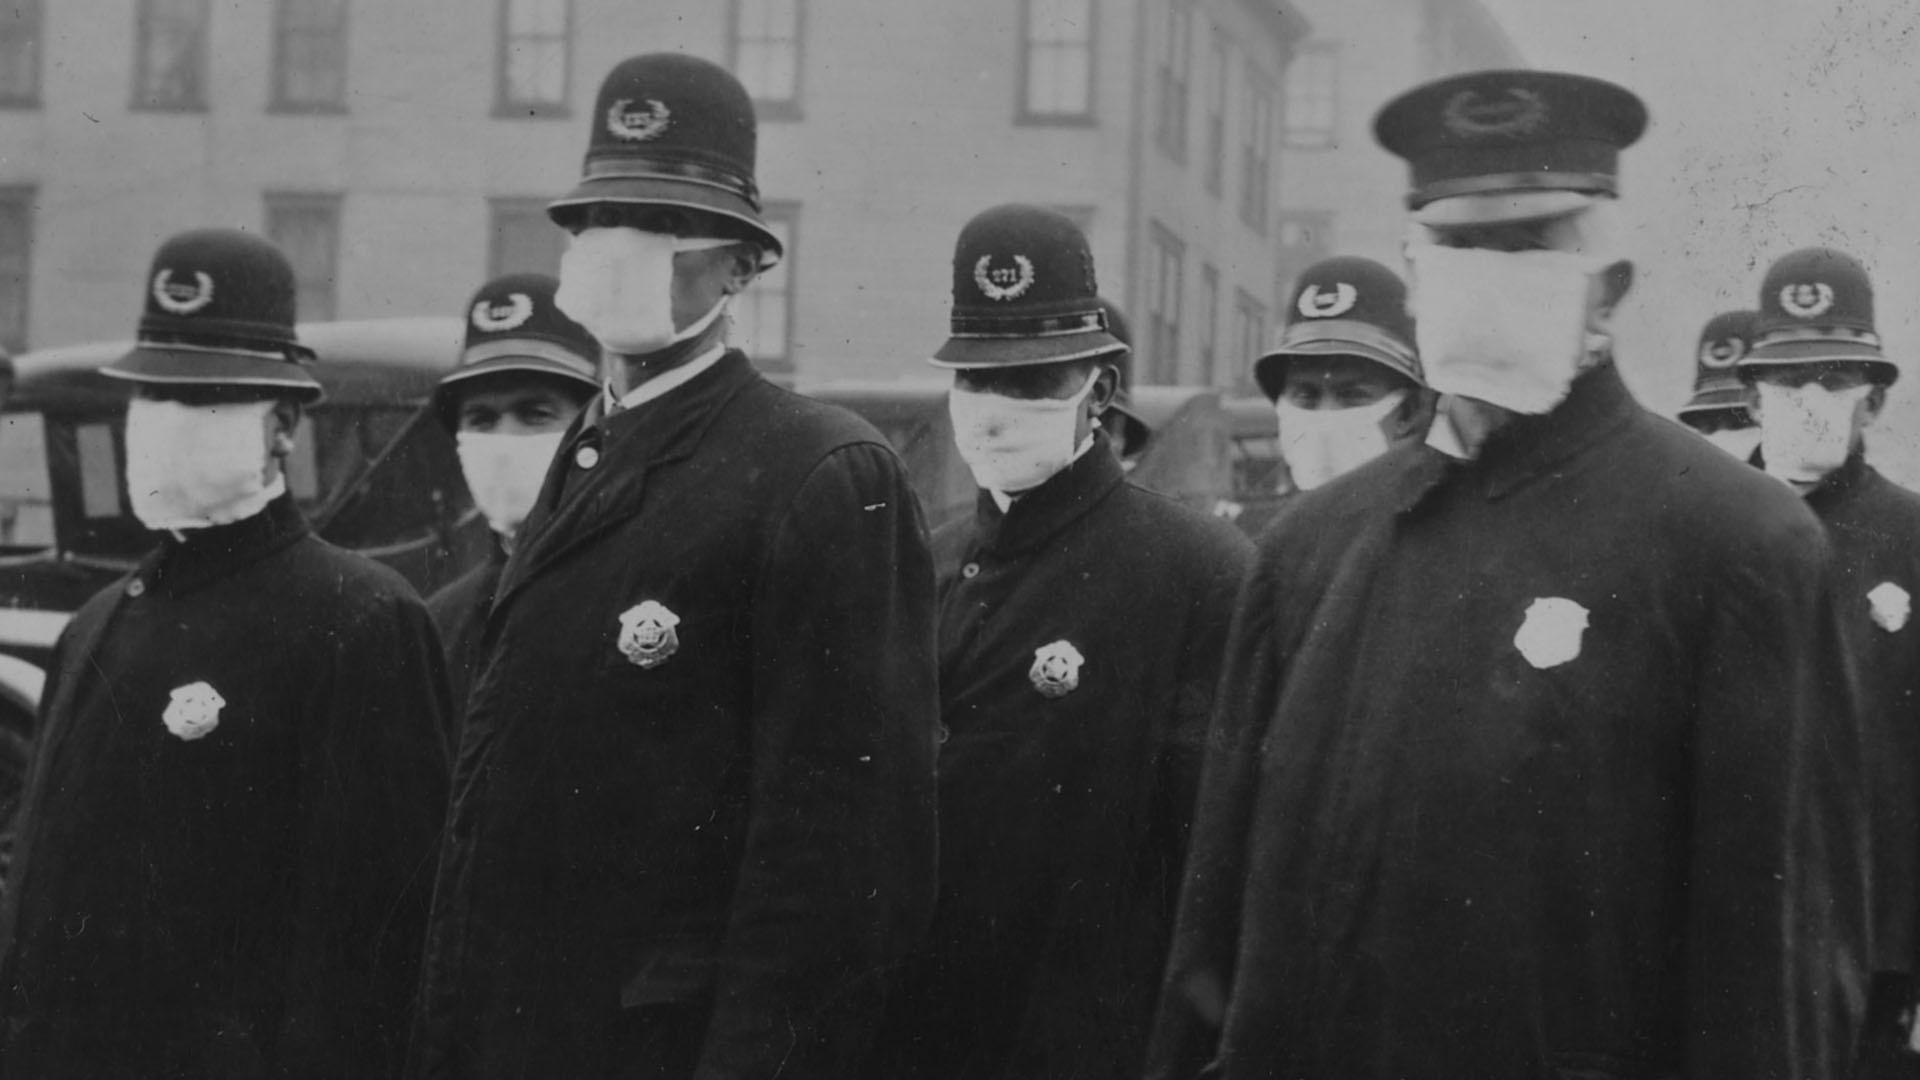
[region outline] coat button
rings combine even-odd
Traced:
[[[951,731],[948,725],[942,722],[938,726],[936,737],[936,741],[938,745],[943,745],[947,743],[951,736]]]
[[[595,468],[600,459],[600,452],[594,447],[589,445],[580,447],[576,452],[574,459],[576,466],[583,470]]]
[[[971,579],[977,576],[980,571],[980,565],[976,562],[969,562],[962,567],[961,573],[963,578],[967,579]]]
[[[138,598],[142,596],[146,590],[146,586],[143,580],[136,579],[129,584],[126,588],[126,595],[133,598]]]

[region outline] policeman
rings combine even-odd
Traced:
[[[1132,401],[1132,393],[1134,358],[1130,326],[1121,308],[1108,298],[1100,297],[1099,303],[1107,321],[1108,333],[1127,348],[1114,356],[1112,361],[1117,375],[1116,390],[1107,408],[1099,417],[1100,423],[1108,432],[1110,446],[1129,470],[1138,463],[1153,437],[1153,429],[1141,416]]]
[[[1412,166],[1412,313],[1426,378],[1444,396],[1430,433],[1306,494],[1263,535],[1228,647],[1177,929],[1148,1074],[1333,1078],[1554,1076],[1829,1077],[1845,1074],[1866,946],[1860,761],[1826,544],[1819,524],[1784,488],[1633,402],[1611,358],[1610,317],[1632,274],[1608,237],[1619,151],[1642,133],[1647,114],[1630,92],[1593,78],[1497,70],[1442,79],[1397,97],[1375,118],[1376,137]]]
[[[1733,311],[1716,315],[1703,327],[1697,347],[1696,372],[1693,394],[1677,413],[1678,419],[1742,461],[1747,460],[1759,444],[1760,431],[1748,409],[1751,390],[1736,373],[1736,368],[1751,347],[1756,311]]]
[[[1254,362],[1254,380],[1276,409],[1282,455],[1295,490],[1312,490],[1384,453],[1392,443],[1424,432],[1432,414],[1432,395],[1426,394],[1403,283],[1392,271],[1370,259],[1343,256],[1324,260],[1304,270],[1295,284],[1284,329],[1276,345]]]
[[[940,768],[941,891],[932,933],[892,1000],[875,1078],[1123,1076],[1136,1074],[1168,934],[1206,716],[1233,599],[1250,545],[1236,529],[1127,482],[1097,421],[1109,408],[1123,344],[1109,332],[1085,238],[1068,218],[1042,208],[1007,204],[979,213],[961,230],[954,255],[951,336],[931,361],[955,373],[949,402],[958,446],[981,489],[975,515],[937,532],[943,734]]]
[[[8,1076],[379,1076],[398,1069],[429,900],[427,877],[448,794],[440,649],[424,605],[394,572],[314,537],[288,492],[285,465],[301,410],[322,395],[294,333],[295,285],[288,262],[272,244],[244,232],[205,229],[168,239],[152,262],[136,347],[102,371],[133,386],[126,419],[127,496],[134,516],[158,534],[159,546],[126,577],[84,604],[60,636],[47,685],[0,925]]]
[[[1809,248],[1783,256],[1770,267],[1762,284],[1754,347],[1739,362],[1734,373],[1752,383],[1761,444],[1758,462],[1768,472],[1792,485],[1825,525],[1835,552],[1843,609],[1853,640],[1862,711],[1874,766],[1874,987],[1865,1040],[1875,1076],[1920,1076],[1920,1058],[1906,1049],[1905,1014],[1913,1007],[1920,848],[1920,728],[1913,712],[1920,699],[1920,638],[1909,626],[1913,593],[1920,588],[1920,557],[1911,540],[1920,534],[1920,496],[1885,479],[1865,459],[1864,429],[1878,417],[1900,367],[1884,353],[1874,323],[1871,281],[1859,260],[1832,249]]]
[[[565,430],[599,386],[599,344],[585,329],[557,309],[553,301],[558,282],[545,274],[509,274],[484,284],[467,304],[464,347],[456,367],[441,378],[432,402],[437,419],[454,436],[467,488],[496,538],[486,561],[427,599],[446,651],[454,702],[464,703],[484,626],[513,536],[530,511]]]
[[[880,434],[852,415],[774,387],[725,343],[727,302],[782,253],[762,219],[754,180],[755,126],[747,93],[724,68],[683,54],[650,54],[619,63],[600,88],[582,180],[550,213],[570,234],[555,301],[610,352],[617,386],[595,399],[570,430],[500,578],[469,697],[430,938],[415,1073],[454,1076],[847,1076],[869,1048],[884,972],[926,924],[935,867],[933,763],[937,717],[933,574],[923,521],[903,468]]]

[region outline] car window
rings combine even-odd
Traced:
[[[48,471],[43,418],[37,413],[0,413],[0,548],[35,549],[51,546],[54,539],[52,492]]]

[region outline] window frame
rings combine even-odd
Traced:
[[[36,203],[39,187],[33,184],[0,184],[0,214],[17,207],[20,215],[22,244],[18,277],[20,314],[19,324],[10,335],[6,326],[0,324],[0,347],[14,353],[25,351],[30,344],[31,310],[33,294]],[[0,259],[0,281],[6,280],[4,259]]]
[[[1234,307],[1239,351],[1244,354],[1242,374],[1234,385],[1243,387],[1252,383],[1252,361],[1263,353],[1267,345],[1270,308],[1257,297],[1243,288],[1234,289]]]
[[[297,320],[303,322],[336,320],[340,318],[339,299],[344,196],[338,192],[306,191],[266,191],[262,197],[262,235],[279,247],[290,262],[294,275]],[[317,314],[306,304],[299,301],[307,283],[301,275],[301,259],[276,238],[275,220],[277,211],[325,209],[330,217],[328,261],[328,312],[323,315]]]
[[[784,302],[782,317],[782,338],[785,348],[780,355],[772,357],[757,355],[747,350],[746,343],[730,338],[728,346],[739,348],[762,374],[790,376],[797,370],[795,331],[799,280],[797,255],[800,250],[802,203],[796,200],[765,201],[761,208],[761,217],[776,236],[781,235],[777,227],[784,227],[783,256],[776,268],[785,275],[781,292]],[[743,298],[762,281],[764,275],[756,275],[755,280],[740,294]]]
[[[1272,212],[1273,165],[1275,148],[1275,91],[1272,79],[1256,64],[1250,62],[1245,65],[1243,100],[1246,114],[1243,118],[1241,147],[1242,159],[1239,216],[1242,222],[1262,237],[1268,235]]]
[[[1214,25],[1209,54],[1210,61],[1207,91],[1206,143],[1206,159],[1203,166],[1203,182],[1208,193],[1216,197],[1223,196],[1228,151],[1227,122],[1231,97],[1231,67],[1232,53],[1231,40],[1225,28]]]
[[[155,101],[146,93],[152,73],[148,67],[148,54],[155,6],[163,0],[137,0],[135,12],[134,59],[132,68],[134,77],[129,111],[168,113],[203,113],[208,111],[209,47],[212,11],[210,0],[189,0],[198,6],[198,45],[197,68],[191,95],[177,100]]]
[[[13,23],[13,25],[25,24],[25,31],[29,39],[29,71],[25,81],[28,88],[20,94],[11,95],[4,92],[4,81],[0,81],[0,110],[13,109],[38,109],[42,104],[42,97],[44,70],[46,7],[44,0],[19,0],[17,6],[31,12],[30,17]]]
[[[269,111],[276,114],[315,115],[343,114],[347,112],[347,97],[350,67],[351,3],[347,0],[337,0],[338,23],[336,32],[339,94],[336,101],[295,100],[288,94],[289,50],[289,9],[303,0],[276,0],[273,12],[273,49]]]
[[[807,17],[806,0],[791,0],[794,14],[792,40],[793,81],[791,96],[784,98],[761,97],[752,86],[747,86],[758,119],[764,121],[797,121],[804,118],[803,95],[805,80],[805,52]],[[728,37],[729,57],[728,67],[745,86],[748,80],[740,72],[740,60],[743,42],[742,25],[743,7],[754,0],[731,0]],[[772,42],[780,39],[759,39],[755,42]]]
[[[1195,13],[1192,0],[1166,0],[1166,18],[1163,22],[1164,36],[1156,69],[1156,97],[1155,144],[1171,159],[1184,165],[1187,160],[1193,62],[1193,28]]]
[[[1339,91],[1341,47],[1338,41],[1323,39],[1307,42],[1296,49],[1289,61],[1283,86],[1279,111],[1280,145],[1288,149],[1303,150],[1331,149],[1337,145],[1340,96]],[[1303,59],[1311,61],[1323,61],[1326,66],[1324,85],[1324,126],[1295,127],[1294,105],[1297,100],[1295,78]]]
[[[1218,313],[1220,293],[1220,275],[1218,267],[1210,262],[1203,262],[1200,271],[1200,293],[1203,308],[1198,324],[1198,346],[1196,363],[1202,385],[1219,385]]]
[[[511,49],[511,14],[515,3],[528,0],[499,0],[496,19],[494,79],[495,101],[492,116],[497,119],[525,119],[530,120],[565,119],[571,116],[570,101],[574,68],[573,46],[575,17],[575,0],[549,0],[560,5],[563,11],[563,27],[558,39],[562,50],[562,70],[559,97],[553,101],[517,100],[510,96],[509,62]]]
[[[1097,91],[1099,83],[1099,57],[1098,52],[1100,25],[1098,0],[1084,0],[1087,6],[1087,29],[1084,42],[1086,54],[1085,107],[1082,112],[1036,112],[1031,106],[1030,93],[1033,83],[1035,41],[1032,35],[1034,5],[1045,0],[1022,0],[1020,10],[1018,69],[1014,122],[1022,126],[1090,127],[1098,124]]]
[[[1146,320],[1146,340],[1150,349],[1147,370],[1135,372],[1148,384],[1170,385],[1177,382],[1180,370],[1181,327],[1184,303],[1186,242],[1160,221],[1149,222],[1149,244],[1150,260],[1145,308]]]

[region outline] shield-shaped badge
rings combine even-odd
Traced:
[[[1061,698],[1074,690],[1080,685],[1080,673],[1085,658],[1070,642],[1061,639],[1036,649],[1029,673],[1030,680],[1037,691],[1047,698]]]
[[[162,718],[169,732],[184,741],[196,740],[210,733],[218,726],[220,711],[227,702],[208,682],[198,681],[173,690]]]
[[[681,621],[679,616],[657,601],[646,600],[619,615],[620,631],[616,647],[629,662],[644,669],[651,669],[663,663],[679,649],[676,627]]]

